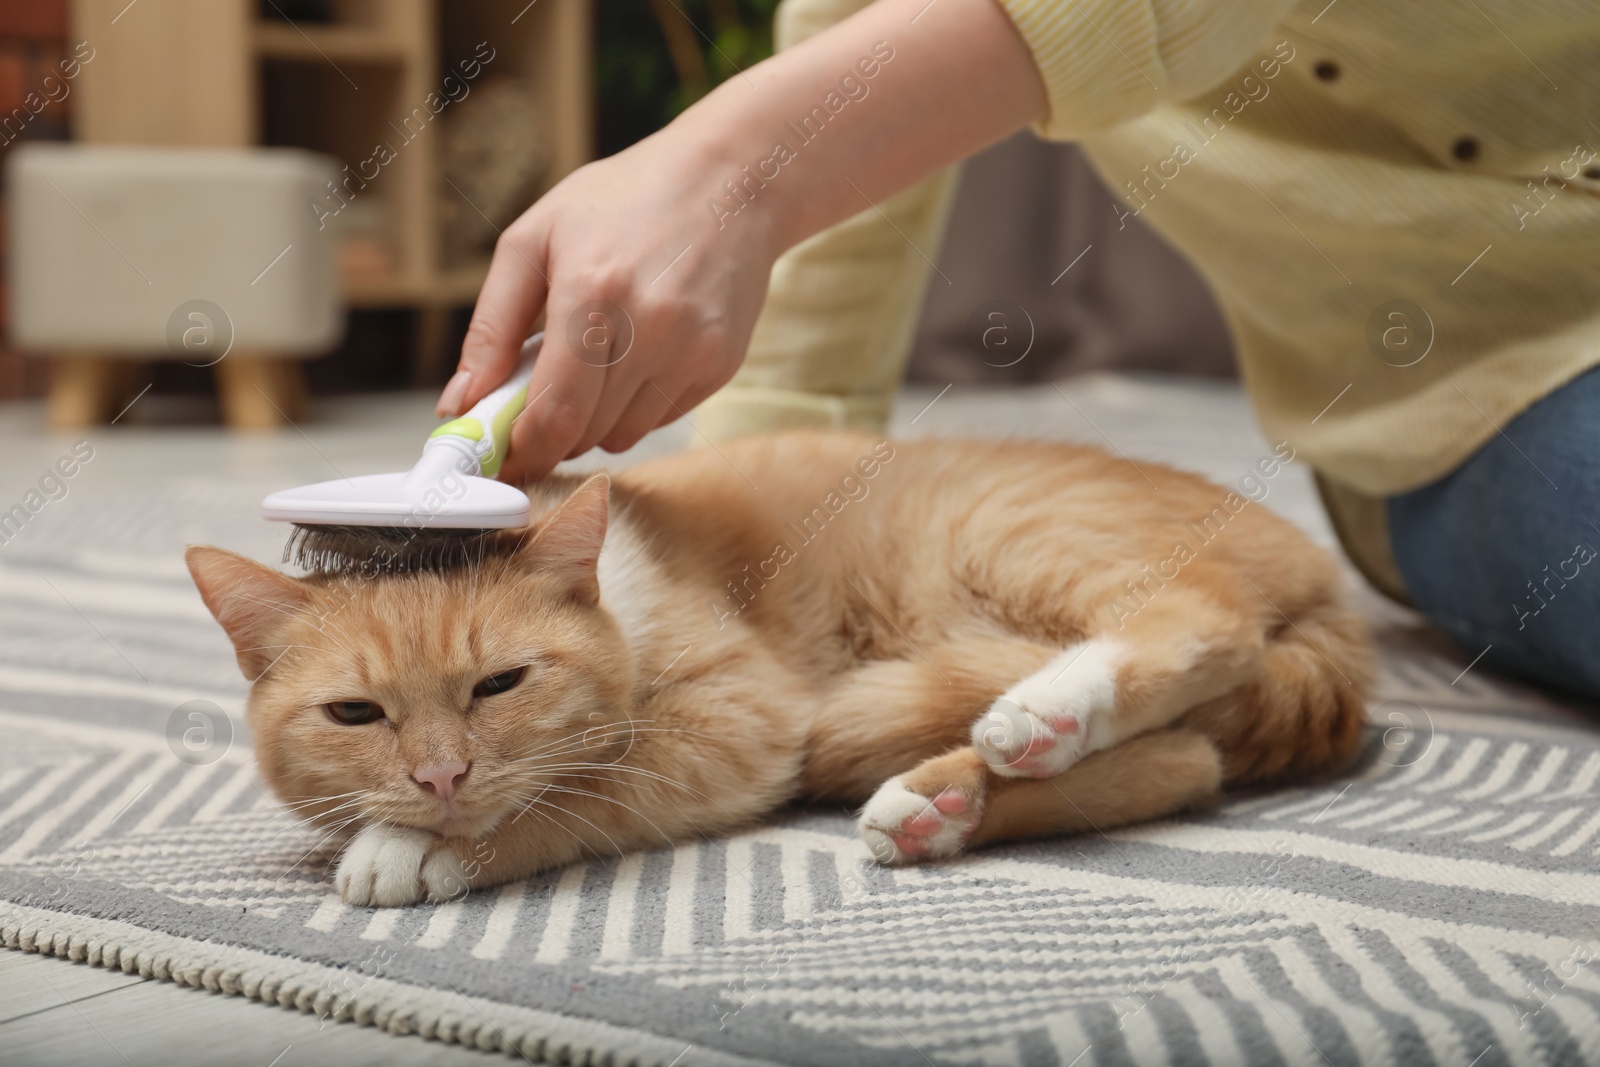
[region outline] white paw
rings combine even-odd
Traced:
[[[1111,720],[1116,696],[1115,659],[1119,649],[1116,643],[1097,639],[1066,650],[1041,669],[1012,687],[975,721],[971,730],[971,744],[996,774],[1012,777],[1046,778],[1055,776],[1092,751],[1107,747],[1114,742]]]
[[[877,862],[888,865],[898,865],[924,859],[946,858],[960,851],[981,817],[981,807],[972,803],[960,790],[950,787],[932,798],[907,790],[897,775],[887,780],[865,805],[858,823],[862,835]]]
[[[467,876],[458,859],[447,849],[437,847],[442,839],[428,831],[375,823],[357,833],[339,860],[335,883],[344,902],[356,906],[404,906],[426,899],[440,901],[459,897],[468,890]]]

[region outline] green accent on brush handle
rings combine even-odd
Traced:
[[[483,427],[477,419],[469,417],[461,417],[442,424],[430,433],[430,438],[452,435],[476,442],[483,438]]]
[[[527,386],[525,385],[516,391],[490,420],[491,442],[492,448],[488,455],[481,460],[481,473],[483,477],[494,478],[499,472],[508,446],[511,423],[521,414],[526,404]]]

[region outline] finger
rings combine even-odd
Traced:
[[[607,372],[603,358],[596,360],[588,350],[582,359],[572,351],[564,326],[579,309],[577,301],[558,286],[550,298],[545,336],[527,391],[528,405],[512,425],[506,463],[499,478],[517,484],[546,476],[577,445],[587,432],[605,386]]]
[[[547,294],[547,279],[540,263],[547,261],[545,236],[542,229],[532,241],[504,233],[497,243],[464,340],[457,371],[441,393],[435,412],[441,417],[457,416],[506,380],[516,368],[522,344],[544,306]]]
[[[666,386],[664,396],[668,401],[667,409],[657,424],[658,427],[687,416],[697,406],[733,379],[743,358],[741,353],[737,359],[728,359],[725,335],[703,336],[700,358],[693,363],[699,369],[684,383]]]
[[[596,446],[626,409],[639,389],[638,377],[644,373],[639,360],[627,361],[634,347],[636,325],[630,315],[621,307],[608,301],[588,301],[581,305],[566,331],[567,343],[582,362],[605,371],[605,385],[584,434],[570,449],[565,458],[575,458]]]
[[[570,450],[566,458],[574,458],[597,446],[612,432],[621,416],[625,413],[637,394],[637,390],[630,391],[627,385],[612,377],[608,381],[595,411],[583,436]]]
[[[634,395],[625,409],[599,443],[606,451],[614,453],[626,451],[659,425],[676,417],[666,397],[656,390],[652,381],[646,381]]]
[[[670,424],[683,418],[688,409],[674,399],[670,394],[658,393],[661,404],[661,410],[651,429],[657,429]],[[656,389],[652,387],[652,393],[657,393]],[[675,391],[681,392],[684,390],[680,389]]]
[[[625,359],[631,346],[631,333],[614,333],[608,341],[610,346],[606,351],[596,352],[589,345],[581,355],[586,362],[604,364],[607,374],[606,385],[586,432],[566,458],[572,458],[595,447],[612,432],[618,422],[634,403],[641,392],[649,388],[647,384],[638,382],[638,375],[645,373],[638,363],[626,363]],[[591,337],[600,331],[590,330],[586,334]]]
[[[719,375],[692,382],[672,395],[664,420],[659,426],[681,418],[686,418],[697,406],[716,392],[724,385],[731,375]]]

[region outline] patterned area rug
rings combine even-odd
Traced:
[[[1346,781],[1234,798],[1216,812],[1108,833],[997,849],[954,863],[891,872],[870,864],[845,812],[796,810],[747,835],[573,867],[446,905],[375,911],[345,907],[331,890],[327,856],[261,792],[239,711],[243,689],[226,643],[189,587],[176,556],[182,539],[208,539],[270,556],[278,534],[253,521],[260,480],[249,476],[171,481],[138,493],[109,484],[92,493],[93,525],[63,523],[0,550],[0,942],[383,1027],[553,1061],[666,1064],[1399,1064],[1600,1064],[1600,733],[1593,717],[1484,674],[1405,613],[1366,596],[1385,656],[1365,761]],[[1230,482],[1266,451],[1234,392],[1104,379],[1074,385],[1069,408],[1053,391],[945,397],[914,428],[920,432],[1016,432],[1111,442],[1131,456],[1166,459]],[[1267,502],[1328,541],[1303,473],[1290,469]],[[933,393],[902,405],[914,416]]]

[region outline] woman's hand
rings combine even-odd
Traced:
[[[1001,138],[1045,112],[1046,94],[1026,46],[995,0],[876,0],[855,15],[725,82],[663,130],[617,155],[585,166],[558,184],[501,235],[476,306],[458,370],[438,400],[440,416],[457,415],[508,378],[542,311],[546,335],[500,477],[515,484],[544,476],[559,462],[598,445],[614,452],[628,448],[655,427],[680,417],[730,379],[744,357],[777,255],[804,239]]]
[[[545,339],[529,386],[527,408],[515,423],[502,478],[515,484],[544,475],[557,463],[599,445],[612,452],[628,449],[653,428],[680,417],[732,377],[742,358],[760,308],[776,252],[762,214],[748,211],[718,230],[704,204],[716,163],[678,138],[657,134],[612,157],[587,165],[566,178],[502,233],[463,347],[461,365],[437,404],[440,416],[458,414],[509,376],[541,310],[546,311]]]

